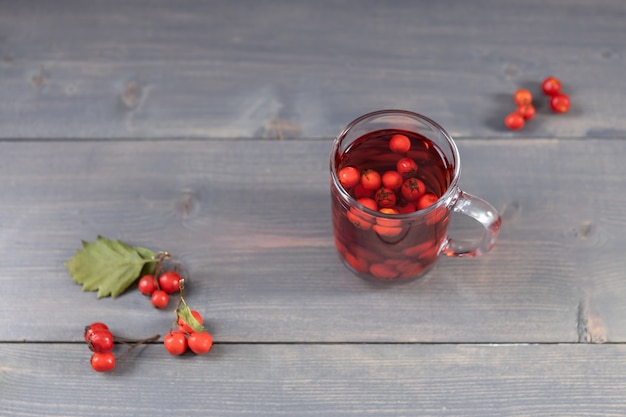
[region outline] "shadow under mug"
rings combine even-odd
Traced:
[[[404,110],[381,110],[360,117],[349,124],[334,141],[330,157],[331,191],[333,226],[336,247],[343,262],[357,275],[377,281],[394,282],[408,282],[423,275],[433,266],[440,255],[463,257],[476,257],[489,251],[495,243],[501,224],[501,219],[496,209],[484,200],[466,193],[458,187],[461,170],[458,150],[453,140],[441,126],[427,117]],[[377,191],[370,183],[365,189],[363,175],[376,170],[379,177],[388,171],[399,169],[398,161],[405,158],[415,160],[419,169],[407,174],[403,172],[402,182],[411,176],[426,184],[426,191],[435,194],[428,207],[417,209],[414,201],[407,201],[403,188],[390,189],[381,184]],[[452,212],[462,214],[474,219],[483,226],[475,238],[458,240],[448,235],[448,226]],[[347,165],[356,169],[359,183],[343,185],[338,172]],[[408,137],[411,143],[410,150],[394,149],[390,143],[391,137],[398,134]],[[396,201],[393,206],[388,200],[381,200],[380,188]],[[380,211],[380,205],[387,206],[387,210]],[[372,205],[371,200],[381,204]]]

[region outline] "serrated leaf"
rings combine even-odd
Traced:
[[[149,249],[141,247],[133,247],[144,260],[153,260],[155,253]],[[156,268],[156,262],[147,262],[144,266],[141,271],[140,276],[149,275],[154,275]]]
[[[77,250],[75,254],[65,265],[74,282],[82,284],[84,291],[98,291],[97,298],[109,296],[115,298],[121,294],[141,276],[142,271],[149,264],[154,265],[154,253],[148,249],[132,247],[119,240],[110,240],[99,235],[95,242],[82,242],[83,249]]]
[[[182,319],[186,323],[196,332],[202,333],[206,331],[205,327],[193,316],[189,307],[185,302],[177,309],[178,318]]]

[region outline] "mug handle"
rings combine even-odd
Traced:
[[[501,219],[496,209],[490,204],[484,200],[459,190],[458,198],[452,208],[453,212],[468,216],[479,222],[484,228],[482,235],[477,241],[470,242],[457,240],[449,236],[443,247],[441,253],[447,256],[458,257],[476,257],[487,253],[494,245],[500,229],[501,223]]]

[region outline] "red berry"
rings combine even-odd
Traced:
[[[560,113],[564,113],[568,111],[570,107],[570,100],[568,95],[559,93],[560,94],[553,95],[550,99],[550,106],[554,112]]]
[[[401,158],[397,163],[397,171],[405,178],[409,178],[413,176],[417,173],[418,167],[416,163],[413,159],[409,158]]]
[[[177,323],[178,330],[185,333],[190,334],[195,331],[180,317],[179,316]],[[201,315],[198,311],[194,310],[191,310],[191,313],[196,320],[201,324],[203,324],[203,319]]]
[[[523,117],[524,120],[528,120],[532,119],[535,115],[536,111],[534,106],[531,104],[527,104],[525,105],[519,105],[516,112]]]
[[[424,193],[426,189],[425,184],[420,180],[415,178],[411,178],[406,180],[403,184],[401,188],[401,192],[404,197],[407,201],[417,201],[420,196]]]
[[[169,300],[169,296],[168,295],[165,291],[161,290],[157,290],[152,294],[151,301],[154,307],[159,308],[165,308],[168,304]]]
[[[105,352],[98,352],[93,354],[90,361],[92,368],[97,372],[108,372],[113,370],[115,366],[115,357],[113,353],[109,351]]]
[[[391,137],[389,144],[391,151],[399,153],[405,153],[409,151],[411,146],[410,140],[407,136],[400,134],[396,134]]]
[[[188,346],[188,342],[185,333],[178,331],[172,331],[164,336],[164,346],[168,352],[172,355],[180,355],[187,351]]]
[[[87,343],[90,350],[98,353],[107,352],[113,349],[114,343],[113,335],[109,330],[105,329],[96,329],[98,330],[93,330],[91,334]]]
[[[519,105],[524,105],[531,104],[532,100],[532,95],[530,91],[526,89],[520,89],[515,92],[513,97],[515,102]]]
[[[397,200],[395,194],[392,190],[385,188],[380,188],[375,195],[375,199],[379,207],[391,207],[395,205]]]
[[[420,210],[427,208],[434,204],[438,199],[436,195],[432,193],[426,193],[419,197],[419,198],[417,202],[417,208]]]
[[[417,207],[415,203],[416,202],[411,202],[409,201],[403,206],[397,208],[399,214],[403,214],[410,213],[417,211]]]
[[[506,127],[512,130],[519,130],[523,128],[524,124],[524,119],[521,115],[516,112],[510,114],[505,117],[504,123]]]
[[[360,175],[359,171],[356,167],[352,166],[346,166],[340,170],[338,174],[339,180],[341,184],[344,188],[350,188],[358,184],[360,180]]]
[[[105,330],[109,330],[108,326],[105,324],[101,322],[95,322],[85,327],[84,335],[84,339],[86,343],[89,343],[89,340],[94,331],[100,329]]]
[[[180,290],[180,283],[181,277],[177,272],[173,271],[167,271],[160,276],[158,281],[161,289],[162,290],[169,294],[176,292]]]
[[[358,199],[361,198],[368,197],[372,197],[374,190],[370,190],[365,188],[362,184],[359,183],[359,184],[354,187],[353,191],[354,197]]]
[[[141,293],[145,295],[151,295],[158,289],[156,279],[151,275],[145,275],[140,279],[138,284],[138,288]]]
[[[561,87],[561,83],[559,79],[555,77],[547,77],[542,83],[541,88],[545,95],[553,96],[560,93]]]
[[[365,189],[371,190],[375,190],[381,187],[381,178],[380,174],[376,171],[372,169],[366,169],[361,176],[361,183]]]
[[[194,332],[189,336],[188,341],[189,348],[196,354],[204,354],[210,351],[212,347],[213,341],[212,337],[209,333],[205,332],[200,333]]]
[[[369,198],[362,198],[357,200],[357,202],[369,209],[374,211],[378,211],[378,204],[375,199]]]
[[[399,189],[402,184],[403,180],[402,176],[399,172],[395,171],[386,171],[382,176],[382,185],[386,188],[393,190]]]

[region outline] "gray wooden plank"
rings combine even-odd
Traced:
[[[603,416],[623,416],[626,412],[626,402],[623,393],[626,388],[626,346],[617,345],[369,345],[218,345],[205,357],[170,357],[161,346],[152,346],[137,354],[119,361],[117,369],[110,374],[96,374],[88,367],[90,353],[85,346],[61,344],[0,344],[0,414],[4,416],[139,416],[248,416],[352,416],[356,415],[397,416]]]
[[[330,141],[170,141],[0,142],[0,247],[4,256],[0,280],[0,341],[80,341],[84,324],[103,319],[127,334],[142,328],[147,333],[163,333],[173,318],[171,312],[154,311],[147,299],[134,290],[114,300],[98,300],[71,281],[62,264],[80,247],[80,240],[92,240],[99,234],[158,250],[167,249],[184,263],[190,272],[187,301],[203,313],[217,340],[224,342],[604,342],[626,341],[626,284],[623,278],[626,262],[620,251],[626,244],[626,223],[623,217],[626,140],[459,140],[464,172],[463,189],[485,198],[503,212],[503,227],[497,247],[485,257],[472,260],[445,258],[421,281],[386,289],[375,288],[346,271],[336,256],[331,235],[327,163]]]
[[[504,1],[494,0],[429,2],[425,0],[388,3],[326,0],[314,2],[270,1],[91,1],[66,0],[52,3],[41,0],[27,2],[0,2],[0,137],[8,138],[285,137],[325,137],[337,134],[347,122],[366,112],[383,108],[403,108],[430,115],[457,136],[484,137],[517,136],[503,128],[504,115],[513,110],[511,95],[520,86],[538,91],[538,83],[548,75],[560,76],[574,103],[569,115],[551,116],[545,99],[538,97],[538,115],[523,134],[535,137],[601,137],[624,136],[626,125],[622,112],[626,5],[622,0],[566,1],[560,0]]]

